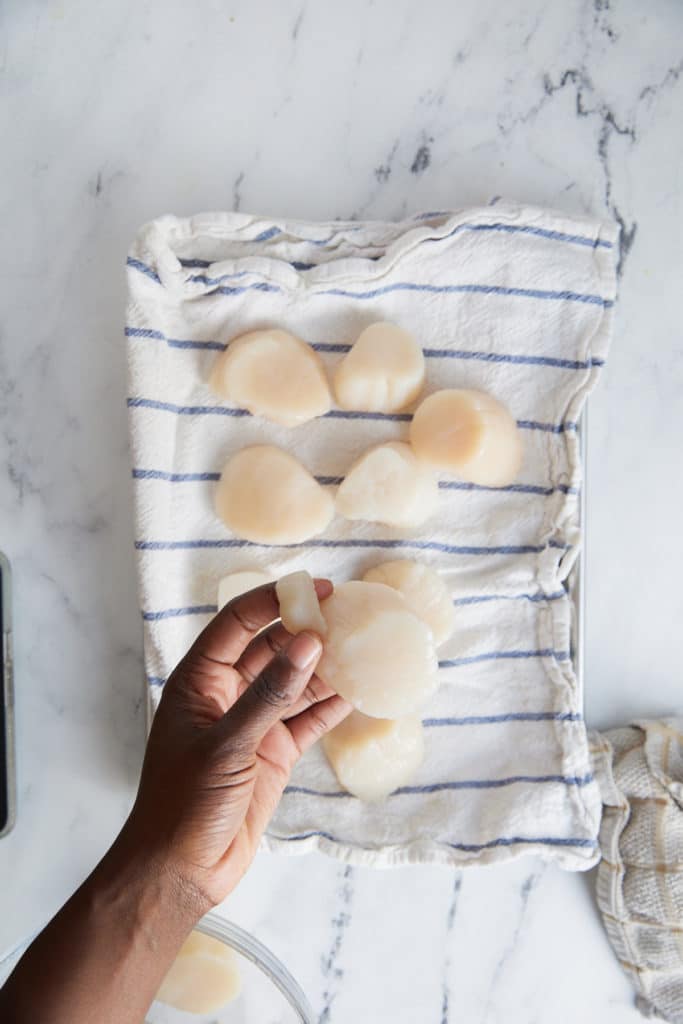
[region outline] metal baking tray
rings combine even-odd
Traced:
[[[578,429],[581,463],[581,477],[579,501],[579,526],[581,538],[580,549],[567,579],[566,586],[572,605],[571,647],[570,652],[577,684],[579,709],[583,714],[584,700],[585,643],[586,597],[585,575],[587,530],[586,502],[587,466],[588,451],[587,440],[587,414],[585,406],[578,423]]]

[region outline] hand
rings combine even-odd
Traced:
[[[145,850],[175,875],[180,885],[198,899],[198,916],[226,897],[247,869],[297,760],[307,749],[348,714],[350,706],[313,674],[321,653],[320,637],[306,631],[293,638],[278,621],[256,637],[257,632],[280,616],[274,584],[268,584],[235,599],[218,613],[168,679],[151,728],[137,799],[125,829],[129,848]],[[315,588],[321,600],[332,592],[331,582],[317,579]]]

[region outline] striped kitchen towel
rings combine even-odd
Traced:
[[[143,228],[128,258],[129,302],[126,330],[130,373],[129,408],[135,496],[139,589],[145,632],[145,663],[153,703],[175,664],[216,609],[216,582],[229,571],[256,567],[281,575],[300,568],[342,582],[389,558],[414,557],[437,568],[448,582],[457,611],[457,633],[440,652],[442,685],[424,714],[428,755],[417,777],[378,806],[367,806],[341,791],[320,749],[311,751],[297,769],[265,839],[269,848],[297,853],[316,848],[357,863],[385,864],[415,861],[493,862],[531,851],[576,870],[596,862],[600,808],[569,650],[571,609],[564,585],[580,544],[578,512],[581,476],[576,420],[607,356],[615,294],[615,227],[602,222],[503,203],[464,211],[428,213],[401,223],[303,223],[227,213],[161,218]],[[405,438],[410,414],[390,415],[334,411],[289,432],[217,399],[206,386],[212,362],[234,336],[259,327],[280,326],[310,341],[331,369],[364,327],[377,320],[391,320],[412,332],[423,345],[428,364],[427,389],[474,387],[490,391],[512,410],[524,435],[525,457],[519,481],[503,489],[474,486],[443,475],[440,511],[416,532],[336,519],[324,535],[301,545],[265,547],[232,537],[213,512],[213,491],[225,459],[247,444],[274,443],[292,451],[325,486],[334,487],[355,458],[371,444]]]

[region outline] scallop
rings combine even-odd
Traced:
[[[281,578],[276,584],[276,590],[282,623],[290,633],[296,634],[304,630],[310,630],[323,637],[328,629],[321,612],[314,581],[307,571],[299,571]]]
[[[428,519],[434,512],[438,501],[438,483],[432,471],[419,461],[408,444],[394,442],[375,447],[367,452],[352,466],[338,490],[336,500],[337,511],[347,519],[372,521],[398,527],[416,527]]]
[[[338,366],[334,379],[334,387],[338,405],[344,409],[382,412],[387,413],[400,411],[415,400],[423,387],[425,375],[425,362],[422,349],[412,335],[396,325],[384,321],[371,325],[362,332],[349,352]]]
[[[283,330],[271,329],[250,332],[234,339],[216,361],[209,382],[211,387],[219,396],[283,426],[293,427],[325,414],[331,408],[331,395],[323,364],[319,356],[306,342]]]
[[[446,642],[452,635],[455,617],[452,599],[444,580],[440,574],[429,566],[410,560],[396,560],[381,564],[369,570],[363,577],[364,581],[383,584],[393,588],[401,593],[410,609],[427,624],[433,635],[435,644],[438,646]]]
[[[225,466],[216,490],[215,505],[218,514],[235,536],[257,543],[283,545],[301,543],[325,530],[334,515],[334,502],[330,495],[292,455],[275,446],[259,445],[243,449],[233,456]]]
[[[235,598],[272,580],[273,576],[259,570],[243,570],[226,575],[219,581],[217,602],[219,610]]]
[[[218,940],[193,930],[185,941],[156,995],[157,1000],[185,1013],[202,1014],[212,1014],[237,997],[241,988],[241,979],[238,963],[238,956],[235,951]]]
[[[438,684],[438,664],[432,632],[411,610],[400,593],[384,584],[352,581],[338,585],[333,593],[320,604],[327,628],[321,659],[316,669],[318,676],[362,713],[375,718],[397,718],[412,713],[432,695]]]
[[[409,715],[396,720],[370,718],[354,710],[346,719],[323,738],[323,748],[341,786],[364,802],[378,802],[395,790],[409,782],[419,767],[424,757],[424,731],[419,715]]]
[[[452,472],[463,479],[480,485],[497,487],[512,484],[520,469],[523,453],[520,433],[515,421],[506,408],[491,395],[477,390],[454,389],[438,391],[421,403],[414,415],[410,430],[410,441],[417,456],[427,464],[437,469]]]

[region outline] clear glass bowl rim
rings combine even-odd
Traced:
[[[199,921],[195,929],[210,937],[214,938],[225,943],[260,969],[279,990],[294,1010],[302,1024],[316,1024],[316,1019],[306,995],[284,965],[269,949],[253,936],[235,924],[223,919],[214,912],[210,912]]]

